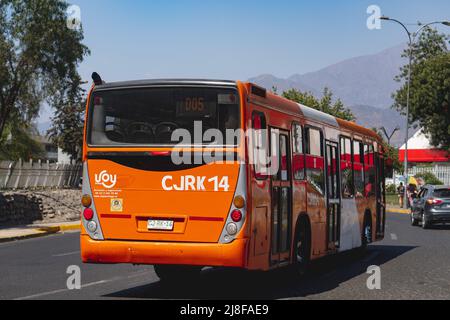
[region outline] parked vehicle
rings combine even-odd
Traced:
[[[411,210],[411,221],[413,226],[417,226],[421,220],[422,226],[425,230],[434,224],[441,223],[450,223],[450,186],[445,186],[425,185],[421,190],[413,201],[413,204]]]

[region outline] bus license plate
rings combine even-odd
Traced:
[[[148,225],[147,223],[148,230],[155,230],[172,231],[174,227],[174,221],[170,220],[148,220]]]

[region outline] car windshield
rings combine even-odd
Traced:
[[[232,88],[188,87],[158,87],[156,88],[134,88],[110,90],[100,90],[93,93],[90,104],[90,122],[88,136],[88,143],[97,146],[108,146],[123,145],[127,146],[146,145],[174,145],[180,142],[172,139],[173,132],[178,129],[184,129],[194,138],[194,130],[197,134],[199,125],[201,122],[201,135],[209,129],[218,129],[225,138],[227,129],[237,130],[240,126],[239,105],[239,96],[237,90]]]
[[[450,189],[436,189],[434,192],[434,196],[440,198],[450,198]]]

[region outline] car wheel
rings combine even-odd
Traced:
[[[426,216],[423,212],[422,217],[422,228],[425,229],[429,229],[430,227],[430,223],[426,217]]]
[[[411,225],[414,226],[418,226],[418,219],[415,219],[413,213],[411,213]]]

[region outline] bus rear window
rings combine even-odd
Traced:
[[[210,129],[217,129],[223,134],[224,140],[223,145],[226,145],[226,130],[230,129],[235,130],[239,129],[240,120],[239,111],[239,96],[237,90],[221,88],[182,87],[178,88],[135,88],[98,91],[93,93],[91,100],[88,139],[89,144],[98,146],[169,145],[177,145],[179,141],[173,141],[172,136],[173,132],[178,129],[184,129],[190,133],[192,142],[194,143],[194,123],[198,137],[198,127],[201,131],[200,142],[203,134]],[[197,139],[194,144],[199,144]]]

